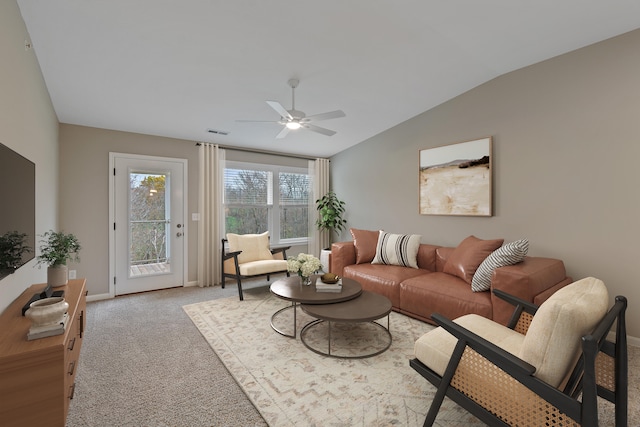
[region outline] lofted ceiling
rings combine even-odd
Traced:
[[[300,0],[17,0],[60,123],[65,123],[301,155],[329,157],[502,74],[635,29],[640,27],[640,1],[634,0]],[[330,137],[305,130],[291,131],[284,139],[275,139],[283,126],[272,123],[243,123],[236,120],[277,120],[281,117],[264,101],[274,100],[291,110],[290,77],[301,80],[296,92],[296,109],[311,115],[341,109],[347,116],[315,123],[338,132]],[[229,133],[225,135],[208,133],[208,128]]]

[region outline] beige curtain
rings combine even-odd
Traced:
[[[225,151],[217,145],[202,143],[199,148],[199,211],[200,215],[198,231],[198,286],[203,287],[219,284],[221,277],[221,241],[223,232],[223,223],[224,219],[222,203]]]
[[[319,256],[322,249],[330,247],[330,236],[329,231],[325,230],[320,233],[315,225],[318,218],[318,212],[316,206],[315,201],[325,195],[329,190],[329,179],[330,163],[329,159],[318,158],[309,162],[308,169],[313,181],[313,193],[309,200],[309,238],[308,249],[309,253]]]

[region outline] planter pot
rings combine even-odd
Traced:
[[[47,284],[53,287],[58,287],[66,285],[68,282],[68,270],[66,265],[59,265],[61,266],[48,267],[47,272]]]
[[[30,308],[26,311],[25,316],[31,319],[32,327],[46,326],[58,324],[62,322],[65,314],[67,312],[69,305],[63,297],[53,297],[37,300],[30,304]]]
[[[322,249],[321,252],[320,257],[320,261],[322,265],[324,272],[330,272],[330,258],[331,250],[329,249]]]

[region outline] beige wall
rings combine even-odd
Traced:
[[[640,234],[640,180],[638,176],[640,151],[640,34],[639,30],[499,77],[333,157],[332,162],[332,185],[339,197],[346,201],[348,225],[357,228],[386,230],[392,232],[421,234],[423,242],[454,246],[471,233],[481,238],[503,237],[508,241],[524,237],[530,240],[530,255],[563,258],[570,275],[576,278],[595,276],[605,281],[612,295],[626,295],[631,303],[627,319],[630,335],[640,338],[640,289],[637,276]],[[418,154],[421,149],[493,135],[494,217],[421,216],[418,212]],[[342,235],[342,240],[351,240],[348,232]]]
[[[65,124],[60,124],[60,203],[61,227],[66,231],[76,234],[82,245],[81,262],[75,265],[70,264],[69,268],[77,269],[78,277],[87,277],[87,287],[90,296],[101,295],[109,293],[109,202],[109,180],[112,175],[109,170],[109,153],[114,152],[186,159],[188,163],[188,184],[187,217],[185,222],[188,232],[188,281],[193,282],[197,281],[197,222],[191,221],[191,213],[198,212],[198,149],[193,141],[179,140],[154,136],[108,130]]]
[[[81,262],[77,264],[70,264],[68,268],[77,270],[78,277],[86,277],[89,296],[103,296],[109,293],[109,211],[109,153],[114,152],[188,159],[188,192],[186,225],[188,229],[188,282],[197,282],[197,222],[191,221],[191,214],[198,211],[198,151],[195,142],[65,124],[60,124],[60,145],[61,227],[67,232],[72,232],[77,235],[82,245]],[[261,162],[306,167],[306,160],[227,150],[227,159],[240,161]],[[303,246],[291,248],[296,253],[307,248]]]
[[[36,234],[39,235],[50,229],[57,229],[58,171],[58,122],[54,111],[33,50],[25,50],[25,40],[29,37],[15,0],[0,1],[0,142],[27,158],[36,164]],[[34,268],[36,261],[31,261],[11,275],[0,280],[0,312],[8,305],[26,288],[32,284],[46,282],[46,269]],[[1,201],[0,209],[4,209],[6,201]]]

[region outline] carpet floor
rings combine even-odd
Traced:
[[[207,288],[190,287],[169,289],[117,297],[112,299],[87,303],[86,329],[76,379],[76,388],[67,419],[67,427],[177,427],[266,426],[266,423],[184,312],[181,306],[200,301],[237,296],[236,286],[228,286],[224,290],[219,287]],[[265,286],[263,281],[255,285]]]
[[[178,288],[119,297],[109,300],[87,303],[87,328],[76,378],[76,392],[70,407],[66,427],[137,426],[265,426],[272,417],[284,420],[281,424],[269,421],[270,425],[289,425],[291,419],[301,426],[350,425],[373,426],[396,425],[420,425],[433,389],[407,365],[410,354],[395,350],[403,341],[400,333],[404,327],[394,319],[405,317],[391,313],[392,346],[387,352],[369,359],[355,360],[329,359],[315,354],[302,346],[299,341],[283,337],[272,331],[268,323],[274,307],[267,305],[263,316],[255,320],[243,317],[240,322],[262,332],[236,337],[214,338],[224,333],[227,314],[226,301],[207,316],[211,319],[200,323],[207,326],[199,330],[184,312],[199,303],[206,307],[216,300],[228,298],[229,306],[239,306],[235,285],[226,288]],[[274,397],[270,395],[278,386],[256,380],[255,386],[250,384],[251,375],[235,371],[222,354],[240,348],[265,354],[255,359],[258,366],[266,364],[269,350],[265,348],[273,342],[280,350],[279,357],[286,361],[280,371],[265,372],[273,378],[300,374],[301,382],[326,361],[304,364],[289,355],[290,347],[302,347],[294,352],[311,361],[315,357],[331,361],[331,366],[370,366],[373,377],[348,376],[346,380],[332,371],[315,384],[288,391],[289,399],[274,406]],[[640,348],[629,346],[629,425],[640,425]],[[341,412],[354,413],[351,401],[317,393],[329,381],[346,389],[365,384],[359,411],[362,423],[351,423]],[[439,415],[438,426],[479,425],[478,421],[448,401],[449,409]],[[389,404],[382,396],[387,388],[399,389],[396,381],[404,382],[408,376],[420,381],[403,393],[407,397],[402,404]],[[295,415],[297,400],[305,400],[304,405],[325,406],[325,417],[318,422]],[[269,295],[265,282],[245,283],[247,308]],[[611,407],[603,404],[600,426],[614,426]],[[386,385],[378,380],[378,370],[396,370],[393,381]],[[411,330],[404,348],[425,324],[408,322],[406,328]],[[231,344],[226,351],[211,343],[218,341],[225,343],[240,342],[241,348]],[[394,356],[388,364],[377,366],[381,356]],[[415,386],[426,394],[416,401]],[[244,358],[243,351],[237,350],[236,359]],[[282,316],[283,329],[291,323]],[[250,387],[266,389],[252,394]],[[269,410],[276,415],[263,415]],[[279,301],[281,307],[287,303]]]

